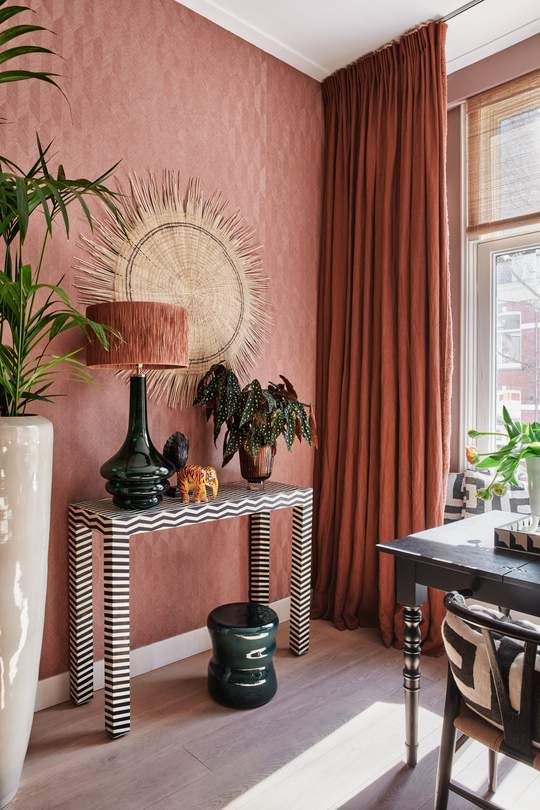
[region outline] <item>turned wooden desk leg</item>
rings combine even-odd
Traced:
[[[68,558],[69,584],[69,645],[70,667],[70,695],[74,704],[78,705],[88,702],[93,696],[94,687],[93,676],[93,603],[92,580],[92,530],[76,520],[74,516],[70,515],[68,526],[69,541]]]
[[[130,731],[130,607],[129,602],[130,580],[130,536],[120,529],[113,527],[104,533],[104,656],[105,678],[105,728],[112,737],[118,737]]]
[[[249,578],[249,600],[253,602],[260,602],[268,604],[270,600],[270,512],[263,512],[250,515]]]
[[[420,678],[421,637],[420,626],[422,615],[420,607],[410,606],[403,608],[404,636],[404,658],[403,681],[405,697],[405,708],[406,730],[405,729],[407,765],[414,768],[417,762],[418,738],[418,721]]]
[[[312,518],[312,496],[305,503],[293,508],[293,527],[291,573],[291,594],[290,617],[289,648],[292,653],[299,656],[307,653],[309,649],[311,593]]]

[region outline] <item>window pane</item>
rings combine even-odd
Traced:
[[[495,151],[493,158],[499,168],[500,174],[498,185],[498,217],[504,219],[540,210],[540,187],[532,178],[540,175],[540,108],[535,108],[501,120],[499,133],[494,137],[493,147]]]
[[[536,70],[469,98],[467,105],[468,232],[477,234],[493,232],[510,225],[514,227],[540,221],[540,70]]]
[[[513,417],[523,422],[540,421],[540,245],[494,255],[494,279],[496,311],[496,343],[495,374],[497,430],[503,429],[500,418],[502,406],[506,406]]]

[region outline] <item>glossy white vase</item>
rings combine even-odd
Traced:
[[[46,591],[50,514],[53,438],[53,426],[47,419],[36,416],[0,417],[0,808],[5,808],[17,791],[31,730],[35,703],[43,630]]]
[[[535,529],[538,525],[540,514],[540,457],[531,457],[526,460],[527,476],[531,514],[535,520],[534,525]]]

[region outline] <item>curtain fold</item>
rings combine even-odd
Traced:
[[[317,405],[321,439],[315,473],[318,513],[315,535],[314,615],[332,619],[339,628],[378,624],[384,642],[391,645],[402,632],[395,605],[393,561],[388,555],[378,555],[375,545],[442,522],[450,427],[451,335],[445,171],[446,127],[445,23],[431,23],[330,76],[323,84],[326,142],[325,149],[319,302]],[[439,627],[442,614],[441,594],[432,593],[423,615],[427,648],[440,643]]]

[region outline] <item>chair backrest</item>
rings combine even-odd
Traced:
[[[540,629],[527,622],[516,622],[492,611],[468,607],[462,594],[453,591],[444,598],[448,613],[443,626],[443,637],[453,677],[465,703],[488,722],[502,728],[503,736],[502,750],[508,754],[531,763],[540,748],[540,658],[537,654],[540,643]]]

